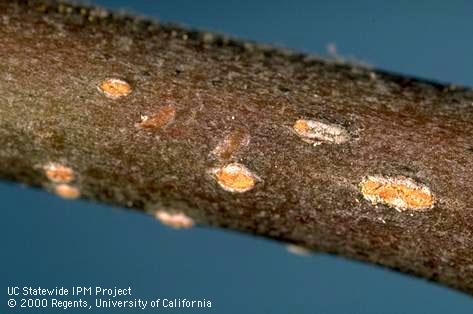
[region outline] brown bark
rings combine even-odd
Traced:
[[[152,213],[158,210],[182,213],[199,223],[231,228],[387,266],[438,281],[472,294],[473,288],[473,94],[471,90],[404,77],[347,64],[341,64],[254,44],[112,14],[96,9],[74,7],[54,2],[0,0],[0,173],[2,177],[45,188],[66,197],[83,197]],[[107,78],[119,79],[131,85],[102,85]],[[369,175],[385,181],[384,186],[369,181]]]

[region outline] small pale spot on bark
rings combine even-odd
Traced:
[[[369,176],[360,183],[361,191],[365,199],[369,201],[373,204],[381,203],[397,209],[398,211],[411,210],[419,210],[432,208],[434,204],[434,196],[427,186],[420,184],[409,178],[403,177],[391,177]]]
[[[99,84],[98,89],[100,91],[107,97],[112,99],[116,99],[127,96],[132,92],[132,88],[129,83],[121,79],[114,78],[110,78],[103,81]]]
[[[173,105],[167,105],[169,106],[164,106],[159,109],[155,115],[149,116],[146,115],[141,117],[141,122],[135,126],[142,129],[159,129],[163,128],[172,123],[175,117],[176,111]]]
[[[195,223],[193,219],[183,213],[179,212],[178,213],[174,213],[163,210],[158,210],[155,214],[155,218],[159,220],[162,223],[173,228],[178,229],[190,228],[194,226]]]
[[[293,129],[298,136],[304,141],[311,144],[315,145],[319,145],[323,143],[327,143],[340,144],[347,142],[350,138],[348,131],[344,128],[340,126],[333,124],[326,123],[312,120],[298,119],[293,126]]]
[[[219,143],[211,153],[218,158],[222,160],[228,160],[232,158],[241,148],[248,145],[250,141],[250,136],[246,129],[237,129],[226,135],[224,139]]]
[[[232,163],[225,166],[217,168],[212,169],[212,173],[220,186],[225,190],[231,192],[243,193],[253,189],[257,181],[261,180],[247,168],[243,165],[238,163]]]
[[[55,183],[69,183],[74,180],[75,176],[75,174],[72,168],[66,166],[58,163],[52,163],[45,165],[43,168],[48,179],[51,181]]]
[[[308,256],[314,253],[309,249],[302,246],[297,245],[293,244],[289,244],[285,246],[288,252],[301,256]]]
[[[66,199],[75,199],[80,197],[80,190],[76,187],[66,184],[60,184],[55,187],[55,193],[59,196]]]

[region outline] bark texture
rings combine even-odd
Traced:
[[[95,8],[81,8],[57,2],[0,0],[0,177],[52,190],[57,186],[45,174],[44,165],[57,162],[74,170],[71,185],[86,198],[151,212],[161,209],[179,211],[199,222],[252,233],[378,264],[432,279],[472,294],[473,288],[473,92],[467,89],[399,76],[353,65],[336,63],[273,48],[113,14]],[[399,210],[382,203],[375,205],[364,198],[359,185],[366,176],[407,177],[429,188],[435,200],[432,208]],[[304,141],[292,126],[300,119],[313,120],[346,130],[347,141]],[[229,191],[220,186],[214,169],[235,162],[244,165],[255,177],[238,177],[238,184],[254,183],[247,191]],[[106,97],[97,88],[106,78],[117,78],[130,83],[132,90],[127,96],[116,99]],[[141,124],[143,116],[151,117]]]

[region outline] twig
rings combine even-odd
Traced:
[[[307,248],[339,254],[413,273],[473,294],[473,91],[376,71],[358,66],[333,62],[207,33],[196,32],[131,17],[114,15],[101,9],[83,8],[50,1],[0,1],[0,176],[43,188],[69,198],[83,197],[145,211],[176,227],[189,227],[195,223],[216,225],[294,243]]]

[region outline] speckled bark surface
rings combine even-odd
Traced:
[[[380,264],[435,280],[473,294],[473,91],[401,77],[355,66],[338,64],[261,46],[124,17],[114,16],[99,10],[80,9],[49,2],[0,0],[0,176],[53,191],[53,185],[45,175],[43,166],[52,162],[68,166],[75,171],[74,185],[85,198],[152,212],[162,208],[182,211],[199,223],[215,225],[296,243],[312,248]],[[398,211],[382,204],[374,205],[364,199],[359,184],[367,175],[408,177],[430,188],[436,199],[432,209]],[[349,132],[350,140],[341,144],[325,143],[315,146],[303,141],[291,128],[298,119],[311,119],[342,127]],[[231,162],[243,164],[259,178],[253,189],[243,193],[232,193],[221,188],[208,170]],[[120,78],[131,84],[133,90],[128,96],[117,99],[106,98],[96,87],[106,78]],[[228,135],[244,129],[250,137],[241,150],[234,146],[228,160],[219,159],[212,152]],[[174,117],[158,128],[138,128],[143,116],[154,116],[164,105],[175,108]]]

